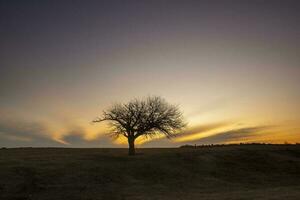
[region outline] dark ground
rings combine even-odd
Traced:
[[[96,200],[100,199],[111,200],[118,199],[122,200],[131,199],[161,199],[165,200],[190,199],[300,199],[300,145],[235,145],[233,146],[207,147],[184,149],[137,149],[139,155],[132,157],[127,156],[127,149],[75,149],[53,148],[34,148],[0,149],[0,198],[5,200],[16,199],[57,200],[61,199],[70,200]]]

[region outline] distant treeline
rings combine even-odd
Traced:
[[[194,144],[195,145],[186,144],[179,147],[180,148],[196,148],[212,146],[216,147],[219,146],[230,146],[247,145],[300,145],[300,143],[296,143],[292,144],[293,143],[287,143],[287,142],[283,144],[279,144],[265,143],[241,143],[225,144],[202,144],[198,145]]]

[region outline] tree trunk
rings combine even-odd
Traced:
[[[128,154],[129,155],[135,155],[135,148],[134,144],[135,140],[134,138],[128,138],[129,149]]]

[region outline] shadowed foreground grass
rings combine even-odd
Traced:
[[[127,156],[127,149],[75,149],[53,148],[34,148],[0,149],[0,199],[34,199],[38,200],[53,199],[77,200],[81,199],[88,200],[107,199],[111,200],[118,199],[122,200],[129,199],[221,199],[300,199],[300,145],[235,145],[237,146],[204,147],[193,149],[138,149],[139,156],[131,157]]]

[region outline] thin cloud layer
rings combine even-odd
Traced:
[[[232,142],[237,141],[245,141],[258,139],[260,134],[262,134],[268,132],[274,126],[258,126],[254,127],[248,127],[236,129],[231,130],[222,132],[215,133],[214,135],[199,139],[194,141],[195,143],[210,144],[215,144]]]
[[[91,139],[87,139],[86,136],[87,135],[86,131],[82,128],[77,127],[77,129],[70,130],[62,139],[67,145],[65,146],[72,147],[89,147],[93,148],[94,147],[103,148],[111,147],[113,146],[113,142],[112,139],[104,135]]]
[[[3,116],[0,120],[0,147],[83,147],[81,148],[92,147],[106,148],[113,147],[127,147],[127,142],[122,140],[122,139],[115,141],[106,134],[96,134],[95,137],[88,137],[90,133],[88,127],[77,125],[70,125],[58,134],[60,135],[59,140],[54,137],[54,133],[50,131],[49,126],[46,122],[31,121],[19,119],[4,119]],[[272,141],[272,136],[276,135],[277,138],[285,138],[279,126],[248,126],[244,123],[234,124],[227,122],[219,122],[193,127],[187,130],[170,140],[164,137],[159,137],[148,140],[137,142],[137,147],[174,147],[186,144],[216,144],[227,143],[250,142],[257,142]],[[185,140],[185,138],[197,138],[190,140]],[[291,139],[297,136],[291,135]]]
[[[91,139],[86,139],[87,133],[83,127],[77,126],[69,127],[65,131],[61,133],[61,138],[58,140],[54,139],[54,135],[49,129],[47,123],[41,122],[36,122],[28,121],[20,119],[5,119],[1,118],[0,121],[0,147],[112,147],[114,144],[110,137],[101,136]]]
[[[142,145],[144,147],[158,147],[162,146],[165,147],[180,146],[186,144],[198,144],[196,145],[205,144],[221,144],[233,142],[250,141],[259,141],[260,137],[272,134],[272,130],[275,126],[252,126],[250,127],[237,128],[226,131],[216,132],[209,136],[194,140],[185,141],[177,140],[169,140],[165,138],[158,138],[152,141],[149,141]],[[184,138],[186,135],[191,136],[200,134],[207,131],[213,130],[222,127],[229,124],[225,123],[217,123],[219,124],[214,124],[196,127],[186,131],[186,132],[179,136]]]
[[[7,147],[13,147],[28,146],[32,147],[43,146],[60,146],[62,145],[58,142],[52,139],[49,132],[48,132],[47,128],[44,123],[38,122],[30,122],[19,120],[13,120],[1,119],[0,122],[0,146]]]
[[[217,122],[219,123],[214,123],[203,125],[198,126],[190,128],[191,129],[188,129],[181,134],[177,136],[182,137],[183,137],[192,135],[203,132],[213,130],[217,128],[223,127],[229,124],[228,122]]]

